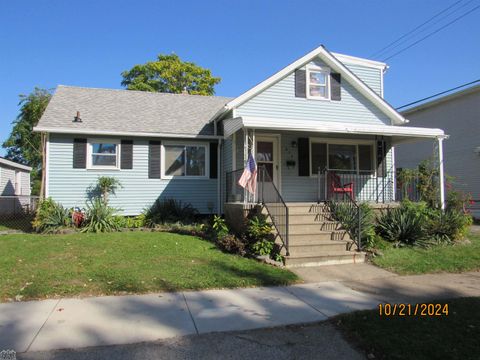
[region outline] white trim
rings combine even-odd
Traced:
[[[162,141],[161,146],[161,179],[167,180],[176,179],[184,179],[182,180],[195,179],[202,180],[210,178],[209,147],[210,149],[209,143],[189,142],[167,141]],[[205,147],[205,175],[196,176],[188,175],[165,175],[165,145],[170,146],[176,146],[181,147],[192,146]]]
[[[357,57],[349,55],[332,52],[331,54],[335,56],[336,58],[344,63],[364,66],[369,67],[377,68],[383,71],[385,71],[388,69],[388,65],[386,63],[368,59],[364,58]]]
[[[305,84],[306,88],[306,98],[308,99],[324,101],[331,101],[330,80],[330,76],[331,72],[329,68],[321,67],[317,65],[306,65],[306,80]],[[310,81],[310,72],[319,73],[323,73],[325,76],[325,85],[311,84]],[[312,96],[310,93],[310,86],[325,87],[327,97],[317,96]]]
[[[296,69],[302,67],[308,63],[314,58],[318,56],[323,60],[325,64],[335,71],[341,73],[343,78],[347,81],[358,91],[374,104],[387,116],[396,124],[406,124],[405,118],[399,113],[378,94],[376,93],[361,80],[340,61],[324,47],[320,46],[292,63],[252,88],[236,98],[227,103],[224,108],[219,111],[211,120],[212,121],[217,118],[226,111],[231,110],[241,105],[259,93],[287,76]]]
[[[48,133],[44,135],[46,136],[45,153],[46,158],[45,161],[45,178],[44,176],[45,182],[44,186],[45,190],[45,198],[49,198],[49,181],[50,161],[50,134]]]
[[[438,145],[439,167],[440,197],[441,210],[445,210],[446,205],[445,200],[445,182],[444,169],[443,148],[443,138],[438,138]]]
[[[218,142],[217,147],[217,198],[217,215],[219,216],[221,215],[223,211],[222,206],[222,183],[221,174],[223,174],[222,168],[221,153],[223,144],[221,138]]]
[[[109,138],[111,139],[99,138],[87,138],[87,163],[86,169],[89,170],[120,170],[121,156],[121,143],[119,139]],[[116,144],[116,151],[115,155],[116,161],[116,165],[112,166],[100,165],[102,166],[93,165],[92,160],[93,153],[92,150],[93,144],[103,144],[101,143],[110,144]]]
[[[30,172],[32,169],[31,167],[14,162],[1,157],[0,158],[0,164],[3,164],[7,166],[12,167]]]
[[[372,169],[370,174],[372,178],[376,177],[376,166],[375,168],[376,161],[375,140],[353,139],[329,138],[313,137],[309,137],[309,157],[310,177],[317,178],[318,171],[313,173],[312,160],[312,143],[319,143],[326,144],[327,154],[326,158],[327,162],[327,169],[337,171],[343,171],[339,169],[331,169],[329,166],[329,145],[355,145],[356,148],[355,153],[356,164],[355,165],[355,173],[353,170],[351,174],[359,175],[361,171],[359,168],[360,164],[359,153],[359,145],[370,145],[372,148],[372,157],[371,161]],[[362,170],[365,172],[369,170]]]
[[[89,135],[112,136],[130,136],[134,137],[167,138],[173,138],[196,139],[218,139],[223,138],[223,136],[183,134],[163,133],[138,132],[120,131],[87,130],[75,129],[62,128],[40,127],[34,127],[34,132],[44,132],[62,134],[76,134]]]
[[[396,193],[397,189],[396,178],[396,169],[395,152],[395,148],[396,147],[392,146],[390,148],[392,160],[392,167],[393,169],[392,174],[393,188],[393,192],[392,197],[394,202],[396,199]]]
[[[442,137],[447,138],[443,130],[436,128],[429,128],[385,125],[377,125],[354,123],[327,122],[315,120],[296,120],[276,118],[252,117],[241,117],[225,120],[228,121],[234,121],[238,127],[256,128],[262,130],[278,131],[282,130],[315,132],[320,133],[355,134],[362,135],[371,135],[394,136],[409,138],[435,138]],[[232,134],[225,133],[226,138]]]

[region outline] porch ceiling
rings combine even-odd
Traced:
[[[371,135],[390,136],[393,144],[407,142],[411,142],[428,139],[447,138],[443,130],[435,128],[412,127],[404,126],[362,124],[358,123],[348,123],[322,122],[314,120],[296,120],[260,117],[248,117],[245,116],[224,120],[224,136],[228,137],[240,129],[245,128],[267,130],[300,131],[320,133],[350,134],[365,135]]]

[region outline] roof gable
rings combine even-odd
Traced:
[[[320,46],[284,68],[278,72],[236,98],[227,103],[224,108],[215,115],[214,119],[220,116],[225,112],[236,108],[263,91],[292,73],[298,68],[302,67],[313,60],[318,57],[328,66],[333,70],[341,74],[343,79],[347,81],[366,98],[371,102],[392,121],[392,124],[399,125],[407,123],[405,118],[399,113],[380,96],[360,79],[339,60],[323,46]]]

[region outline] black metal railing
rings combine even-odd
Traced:
[[[362,249],[361,223],[362,217],[361,208],[355,199],[355,184],[351,178],[342,176],[334,171],[326,169],[322,170],[319,169],[318,174],[318,187],[324,187],[324,200],[329,207],[334,217],[336,217],[336,211],[338,208],[335,203],[341,202],[343,207],[347,207],[349,208],[348,210],[344,208],[342,211],[347,219],[348,224],[341,224],[346,227],[346,229],[352,239],[356,244],[359,251]],[[343,219],[336,219],[340,221]]]
[[[257,189],[258,193],[257,199],[264,207],[267,211],[274,227],[276,230],[277,234],[286,250],[286,255],[289,256],[289,209],[273,181],[265,166],[260,166],[258,170],[258,185]]]
[[[271,220],[274,228],[282,244],[286,251],[287,257],[289,254],[289,242],[288,237],[289,229],[289,217],[288,208],[286,204],[268,172],[264,166],[258,166],[257,179],[255,194],[251,194],[238,184],[239,180],[243,174],[244,168],[226,173],[226,202],[236,202],[255,203],[262,204]]]
[[[397,176],[396,189],[396,200],[398,201],[409,200],[415,202],[421,201],[420,190],[419,192],[420,185],[420,181],[418,177],[415,177],[406,179],[398,178]]]

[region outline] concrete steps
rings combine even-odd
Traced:
[[[365,254],[360,252],[354,251],[355,247],[353,242],[348,233],[344,230],[339,222],[334,220],[331,213],[326,205],[322,203],[288,203],[289,213],[289,245],[290,255],[285,257],[286,267],[299,267],[353,263],[364,262],[365,258]]]

